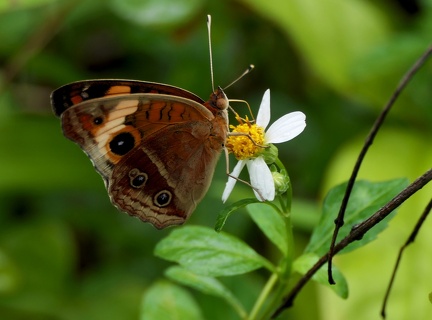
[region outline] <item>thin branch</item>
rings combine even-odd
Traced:
[[[431,168],[416,180],[370,217],[366,220],[352,228],[350,232],[347,236],[334,246],[334,255],[351,243],[362,238],[364,234],[380,222],[405,201],[432,180],[432,168]],[[283,310],[292,306],[293,302],[297,295],[303,287],[322,266],[329,260],[330,251],[322,256],[316,263],[299,281],[291,290],[284,300],[280,307],[275,312],[272,316],[273,319],[278,316]]]
[[[329,251],[330,258],[328,261],[328,280],[330,284],[335,284],[332,274],[332,258],[335,253],[335,244],[339,230],[344,225],[344,217],[348,202],[358,173],[363,160],[367,152],[385,119],[388,113],[402,91],[415,74],[423,65],[432,53],[432,46],[430,46],[420,58],[415,63],[411,68],[404,76],[399,83],[397,87],[374,124],[357,159],[350,178],[348,182],[346,191],[337,217],[335,220],[335,227]]]
[[[4,67],[4,76],[1,84],[0,85],[0,94],[25,67],[30,60],[35,56],[47,45],[60,29],[66,17],[77,4],[78,0],[69,0],[60,6],[60,7],[54,14],[48,10],[46,10],[46,16],[40,19],[41,22],[19,49],[6,63]]]
[[[393,271],[391,277],[390,281],[385,294],[381,311],[381,315],[385,320],[386,316],[386,307],[387,303],[395,278],[403,253],[406,247],[415,241],[415,239],[419,231],[431,210],[432,210],[432,198],[426,207],[424,211],[418,220],[411,234],[407,239],[405,243],[400,249]]]

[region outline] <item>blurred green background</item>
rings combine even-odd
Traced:
[[[334,185],[348,179],[352,166],[370,127],[402,76],[432,42],[432,0],[344,0],[220,0],[98,0],[92,1],[0,0],[0,319],[139,319],[142,296],[148,287],[163,277],[163,269],[170,264],[153,257],[153,246],[171,230],[161,231],[117,211],[111,206],[101,179],[80,149],[62,136],[59,120],[50,111],[49,94],[57,87],[72,81],[96,78],[128,78],[166,83],[187,89],[206,99],[211,92],[206,15],[213,15],[212,36],[215,83],[224,87],[251,63],[256,66],[255,71],[225,91],[230,98],[247,100],[256,114],[263,92],[270,87],[273,119],[299,109],[307,115],[307,127],[299,137],[279,147],[280,156],[289,171],[294,187],[294,225],[299,253],[306,244],[310,233],[319,216],[322,197]],[[280,319],[379,319],[380,306],[396,255],[432,193],[430,184],[408,201],[378,240],[355,252],[338,257],[335,262],[348,279],[351,294],[347,301],[339,298],[330,290],[310,283],[302,292],[292,309],[282,315]],[[377,181],[400,177],[415,178],[432,166],[432,63],[428,63],[416,76],[396,104],[366,159],[359,177]],[[432,316],[428,295],[432,290],[432,221],[427,221],[414,245],[406,253],[390,299],[388,313],[391,319],[426,319]],[[225,182],[225,161],[221,159],[209,192],[188,223],[213,227],[218,211],[224,207],[220,200]],[[236,214],[228,222],[226,230],[244,239],[261,253],[271,258],[274,251],[246,214]],[[266,279],[266,274],[258,272],[251,275],[222,279],[239,297],[249,309]],[[217,299],[192,292],[207,319],[237,319],[227,305]],[[239,184],[228,202],[251,196],[250,190]],[[235,107],[240,114],[247,114],[242,104]]]

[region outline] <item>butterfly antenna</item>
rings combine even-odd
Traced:
[[[238,77],[233,81],[225,87],[224,86],[224,90],[231,86],[242,78],[249,73],[254,69],[254,65],[252,64],[250,64],[248,68]]]
[[[213,93],[215,91],[214,87],[214,83],[213,64],[212,54],[211,37],[211,15],[207,15],[207,23],[208,35],[209,51],[210,65],[211,81],[212,85],[212,89]]]

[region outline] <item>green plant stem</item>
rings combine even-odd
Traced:
[[[274,295],[272,296],[272,300],[269,304],[264,314],[263,319],[270,319],[271,314],[273,314],[274,310],[279,306],[288,289],[288,285],[291,273],[292,265],[294,258],[294,239],[292,229],[291,219],[291,215],[285,212],[284,216],[287,233],[288,248],[288,252],[286,256],[282,257],[279,266],[280,273],[279,274],[279,280],[274,291]]]
[[[263,306],[264,302],[269,296],[271,292],[267,292],[269,288],[273,288],[276,284],[276,287],[269,303],[266,307],[262,317],[264,319],[269,319],[270,316],[281,302],[287,290],[292,268],[292,264],[294,259],[294,241],[291,218],[292,188],[291,183],[289,179],[289,187],[285,195],[279,195],[279,199],[281,208],[281,214],[285,222],[287,238],[288,250],[287,255],[282,257],[279,263],[278,270],[279,270],[278,274],[272,274],[268,281],[255,305],[253,312],[254,318],[259,313],[257,308],[259,299],[259,306]],[[281,161],[277,158],[276,164],[280,169],[286,171]],[[268,283],[272,283],[271,287]]]
[[[264,303],[268,297],[272,290],[278,279],[278,275],[277,273],[273,273],[268,280],[255,303],[250,313],[248,320],[253,320],[258,319],[257,317],[260,310],[263,307]]]
[[[227,299],[227,304],[228,302],[239,316],[241,320],[242,319],[247,320],[248,318],[247,311],[246,311],[238,300],[234,300]]]

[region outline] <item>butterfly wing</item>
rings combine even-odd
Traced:
[[[226,137],[226,117],[218,119],[203,105],[191,99],[161,94],[128,94],[88,100],[68,107],[61,113],[64,135],[78,144],[88,155],[103,178],[113,204],[121,210],[161,228],[174,224],[181,224],[187,219],[206,192],[210,184],[215,166]]]
[[[97,98],[123,94],[145,93],[162,94],[183,97],[201,104],[205,103],[202,99],[189,91],[173,86],[152,82],[118,79],[104,79],[102,80],[89,80],[79,81],[67,84],[55,90],[51,96],[51,104],[55,115],[59,116],[67,109],[72,106],[82,102]]]

